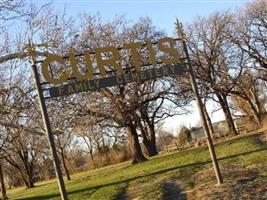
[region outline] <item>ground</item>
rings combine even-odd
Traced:
[[[252,135],[240,136],[236,138],[216,144],[216,152],[218,156],[224,182],[222,186],[216,186],[216,180],[210,160],[207,147],[201,147],[157,156],[143,163],[132,166],[130,162],[126,162],[95,170],[81,173],[73,175],[71,181],[65,181],[70,200],[90,199],[91,200],[110,200],[114,199],[129,200],[148,200],[152,199],[173,200],[186,199],[190,200],[201,199],[228,199],[267,199],[267,146],[266,133],[262,132]],[[12,199],[31,200],[54,199],[60,199],[57,184],[55,180],[38,183],[36,187],[31,189],[19,188],[8,191],[8,196]]]

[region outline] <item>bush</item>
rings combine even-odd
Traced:
[[[103,167],[108,165],[120,163],[131,159],[131,155],[127,145],[121,145],[111,148],[107,147],[102,147],[102,149],[98,152],[94,153],[94,162],[90,157],[88,161],[88,166],[90,169]]]
[[[175,136],[167,131],[163,130],[159,130],[158,133],[157,142],[157,146],[158,150],[161,150],[165,148],[169,145],[174,144],[175,140],[176,140]]]
[[[180,130],[178,136],[177,135],[177,140],[178,146],[184,146],[189,144],[192,140],[191,133],[189,129],[185,126],[183,126]]]

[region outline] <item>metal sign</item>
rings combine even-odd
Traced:
[[[78,81],[90,80],[94,79],[94,75],[98,70],[101,77],[106,77],[107,73],[107,68],[111,69],[117,75],[123,74],[125,69],[128,69],[130,65],[137,71],[141,71],[142,66],[148,66],[143,63],[149,61],[150,65],[157,69],[160,62],[165,65],[169,65],[181,63],[180,55],[176,47],[176,40],[170,37],[160,38],[158,42],[154,43],[148,40],[145,42],[126,43],[121,47],[116,47],[112,46],[108,47],[102,47],[96,48],[92,51],[84,50],[83,54],[74,55],[74,49],[69,49],[68,53],[65,57],[54,54],[48,55],[46,59],[42,63],[41,69],[44,79],[51,84],[61,84],[65,82],[70,78],[73,78]],[[76,57],[78,57],[84,60],[84,72],[82,73],[79,67],[81,63],[77,61]],[[57,63],[58,68],[55,77],[51,66],[52,63]],[[68,62],[68,69],[71,67],[71,75],[69,72],[70,70],[66,70],[66,62]],[[126,60],[125,56],[130,58]],[[126,61],[125,65],[121,64]],[[61,67],[58,67],[60,63]]]
[[[158,68],[148,69],[150,70],[136,71],[130,72],[120,75],[103,78],[91,80],[83,81],[76,81],[72,83],[68,84],[64,84],[60,86],[54,87],[49,88],[50,98],[52,98],[62,96],[66,96],[74,93],[78,93],[88,91],[95,91],[104,88],[119,85],[123,85],[132,82],[137,82],[149,80],[159,78],[165,76],[171,76],[178,75],[183,73],[184,69],[180,64],[175,64],[177,65],[170,65]]]
[[[146,46],[151,64],[152,68],[145,70],[141,70],[141,67],[144,66],[140,60],[139,50],[144,46],[144,43],[135,43],[123,45],[123,48],[131,51],[132,60],[135,70],[123,74],[124,69],[119,64],[121,48],[110,47],[96,48],[95,51],[91,52],[86,51],[78,56],[84,55],[86,64],[86,73],[81,74],[78,68],[78,64],[75,57],[76,57],[70,49],[69,56],[63,57],[56,55],[49,55],[42,63],[42,73],[48,84],[59,84],[59,86],[49,88],[50,98],[70,95],[70,94],[88,91],[95,91],[107,87],[126,84],[132,82],[140,82],[165,76],[173,76],[182,74],[185,69],[181,63],[181,57],[175,47],[175,40],[171,38],[162,38],[157,43],[157,49],[161,51],[156,53],[151,42],[146,40]],[[210,133],[208,128],[206,119],[204,114],[203,105],[198,89],[191,64],[186,44],[182,26],[177,19],[176,28],[183,47],[183,53],[185,54],[187,62],[187,72],[188,70],[193,92],[196,98],[198,108],[200,113],[200,117],[204,128],[211,157],[218,184],[223,182],[216,156]],[[67,195],[59,162],[56,151],[56,147],[54,142],[52,130],[49,119],[43,94],[44,89],[41,86],[39,75],[36,68],[34,56],[34,50],[30,48],[33,59],[32,69],[39,98],[44,123],[50,144],[51,150],[53,157],[57,178],[62,200],[67,200]],[[50,63],[55,62],[65,66],[65,58],[69,58],[72,70],[71,78],[66,70],[62,68],[60,75],[56,77],[51,76]],[[102,78],[93,79],[94,69],[90,55],[94,54],[99,71]],[[115,71],[115,75],[108,77],[107,76],[106,66],[112,66]],[[155,55],[159,55],[160,62],[164,65],[160,65]],[[77,79],[74,81],[66,81],[70,78]],[[113,54],[107,58],[106,59],[106,54]]]

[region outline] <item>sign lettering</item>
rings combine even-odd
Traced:
[[[88,91],[94,91],[98,90],[102,88],[125,84],[132,82],[140,82],[165,76],[174,76],[183,73],[184,68],[179,64],[175,64],[177,65],[169,65],[159,68],[155,68],[147,70],[129,72],[124,74],[108,77],[97,79],[81,81],[73,82],[75,83],[65,84],[61,85],[61,86],[49,88],[50,98],[62,96],[66,96],[70,94],[83,92]]]
[[[60,84],[66,81],[68,78],[73,77],[79,81],[88,80],[92,80],[95,72],[93,66],[93,62],[90,57],[90,53],[86,50],[84,50],[84,57],[86,68],[86,73],[81,73],[78,69],[78,64],[73,51],[70,48],[68,56],[72,70],[72,74],[70,75],[68,74],[66,69],[62,68],[56,77],[51,76],[50,71],[50,64],[55,62],[65,66],[65,60],[63,57],[56,55],[49,55],[44,61],[42,65],[42,73],[46,81],[52,84]],[[170,64],[178,64],[180,59],[179,53],[175,47],[175,39],[168,37],[158,40],[158,52],[154,51],[152,43],[148,39],[146,42],[148,54],[149,59],[153,66],[157,65],[159,61],[167,65]],[[123,70],[119,62],[121,58],[120,52],[117,48],[113,47],[103,47],[101,48],[96,48],[95,51],[96,66],[98,67],[101,76],[104,77],[107,75],[106,67],[111,67],[116,73],[116,75],[121,75]],[[131,51],[131,57],[134,68],[140,72],[142,64],[141,60],[140,51],[143,45],[140,41],[136,43],[124,44],[123,49]],[[156,53],[160,54],[158,62],[157,62]]]

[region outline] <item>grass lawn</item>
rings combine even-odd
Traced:
[[[83,200],[88,199],[92,200],[131,199],[178,199],[177,196],[181,199],[195,199],[202,196],[198,191],[208,188],[217,188],[219,194],[226,193],[222,191],[224,188],[234,189],[230,195],[234,195],[238,192],[240,188],[233,188],[232,184],[238,184],[244,187],[253,183],[254,185],[262,181],[260,185],[267,183],[267,145],[260,140],[262,133],[249,136],[245,136],[217,144],[216,149],[225,182],[222,187],[215,187],[216,181],[212,168],[207,147],[201,147],[193,149],[161,155],[155,157],[146,162],[132,166],[129,162],[118,164],[95,170],[72,175],[72,181],[65,180],[66,186],[70,200]],[[31,189],[19,188],[8,191],[8,197],[12,199],[36,200],[47,199],[60,199],[57,183],[54,179],[50,181],[38,183],[36,187]],[[267,191],[261,191],[261,185],[258,190],[267,194]],[[255,177],[251,181],[249,177]],[[205,194],[208,200],[209,194]],[[249,188],[242,188],[243,191]]]

